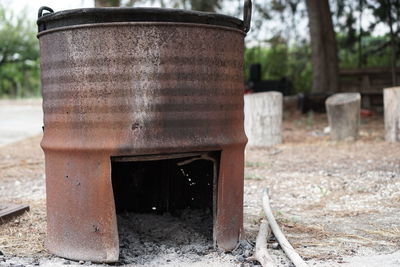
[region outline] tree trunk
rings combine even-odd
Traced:
[[[245,113],[245,129],[248,140],[248,146],[262,147],[263,146],[273,146],[282,142],[282,107],[283,97],[281,92],[266,92],[264,93],[258,93],[245,95],[244,99]]]
[[[400,142],[400,87],[394,87],[392,88],[388,88],[384,89],[384,110],[385,132],[385,140],[388,142]]]
[[[388,21],[390,32],[391,53],[391,61],[392,81],[392,86],[396,86],[397,85],[396,72],[396,48],[395,35],[393,31],[393,25],[392,12],[392,8],[391,1],[388,1]]]
[[[311,41],[312,55],[313,79],[312,86],[312,92],[316,93],[325,92],[329,92],[333,93],[338,91],[338,64],[337,49],[334,28],[333,30],[332,16],[329,5],[329,0],[306,0],[307,9],[309,20],[310,37]]]
[[[330,96],[326,101],[326,106],[328,118],[330,129],[330,133],[331,139],[336,141],[347,140],[353,140],[357,139],[359,130],[360,116],[360,111],[361,95],[358,93],[341,93]]]

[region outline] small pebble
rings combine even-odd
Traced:
[[[236,259],[237,259],[237,261],[241,262],[245,262],[246,259],[245,258],[243,255],[239,255]]]
[[[280,247],[279,243],[275,242],[276,243],[273,243],[271,247],[273,248],[271,249],[279,249]]]
[[[246,249],[252,249],[253,246],[246,240],[242,240],[240,243],[243,248]]]
[[[84,261],[79,261],[79,265],[80,263],[81,265],[85,263]]]

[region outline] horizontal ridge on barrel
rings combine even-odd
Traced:
[[[94,65],[95,66],[109,66],[111,67],[125,65],[134,65],[139,64],[143,66],[145,64],[153,65],[155,60],[151,60],[147,57],[129,57],[111,58],[107,58],[101,57],[103,58],[75,59],[70,59],[70,58],[62,60],[58,59],[54,61],[48,61],[42,64],[41,67],[42,70],[54,70]],[[244,66],[240,60],[230,59],[220,59],[216,57],[164,57],[159,60],[158,64],[163,65],[173,64],[177,64],[187,66],[195,65],[196,66],[204,65],[210,68],[222,69],[222,67],[233,68],[235,69]],[[212,62],[212,65],[209,63]]]

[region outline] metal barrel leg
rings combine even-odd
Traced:
[[[233,250],[237,245],[240,239],[243,228],[243,188],[244,166],[244,145],[235,145],[237,146],[224,147],[221,154],[220,166],[218,180],[218,187],[216,220],[216,224],[214,227],[214,238],[218,248],[225,250]]]
[[[77,260],[85,260],[97,262],[114,262],[118,260],[119,250],[118,236],[114,200],[112,188],[110,158],[107,153],[79,151],[45,151],[46,175],[47,203],[47,234],[46,247],[50,252],[62,257]]]

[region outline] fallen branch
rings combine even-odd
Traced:
[[[288,241],[279,227],[275,219],[271,209],[270,202],[267,188],[264,192],[262,200],[263,206],[263,208],[270,226],[273,233],[278,242],[288,257],[296,267],[306,267],[308,266],[305,262],[299,255]]]
[[[264,267],[275,267],[276,265],[274,261],[269,254],[267,250],[267,239],[270,235],[271,233],[271,229],[267,221],[263,220],[261,223],[259,231],[257,236],[255,248],[255,253],[253,257],[256,260]]]

